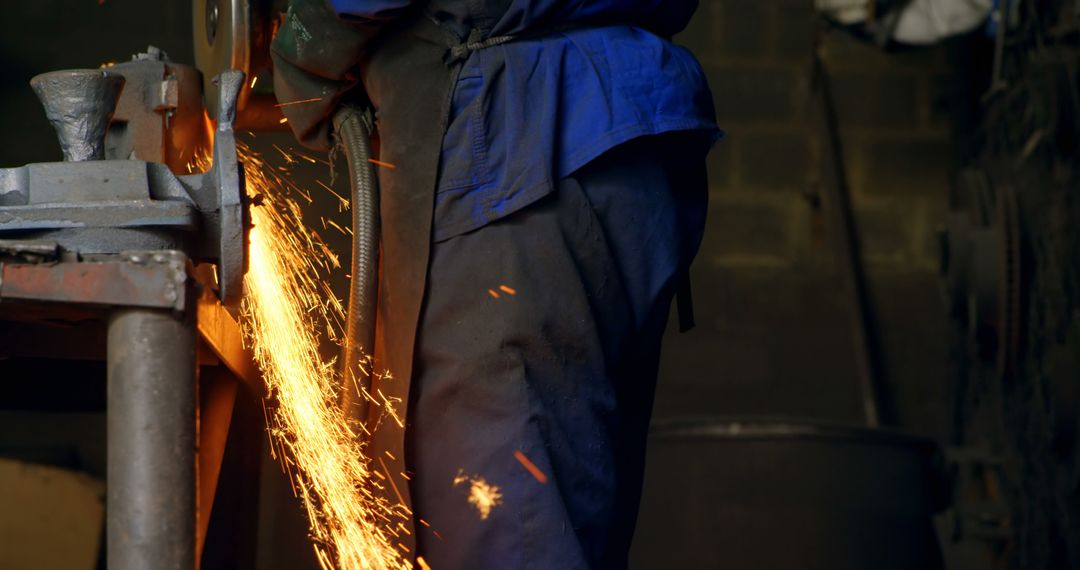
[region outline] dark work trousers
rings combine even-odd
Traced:
[[[434,245],[418,336],[406,444],[416,525],[418,554],[435,570],[625,568],[640,497],[646,438],[656,380],[660,344],[678,279],[684,275],[702,237],[707,198],[703,144],[690,144],[691,135],[643,138],[617,147],[561,182],[549,196],[489,225]],[[483,509],[484,490],[489,500],[497,494],[489,512]],[[526,467],[526,461],[539,470],[539,477]]]

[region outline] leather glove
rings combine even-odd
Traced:
[[[286,17],[271,46],[271,56],[273,61],[275,94],[292,131],[300,143],[311,149],[322,151],[330,149],[331,116],[346,95],[366,99],[357,87],[359,80],[358,64],[363,55],[364,49],[378,31],[378,27],[348,22],[338,17],[325,0],[290,0]]]

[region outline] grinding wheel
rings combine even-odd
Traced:
[[[204,100],[210,117],[216,120],[218,113],[218,88],[211,79],[223,71],[230,69],[240,70],[249,77],[251,69],[251,12],[248,0],[194,0],[193,5],[193,36],[196,67],[203,73]],[[238,110],[243,108],[250,88],[246,84],[238,99]]]
[[[211,118],[218,117],[216,88],[211,79],[224,71],[232,69],[242,71],[248,79],[240,95],[237,108],[239,122],[244,123],[243,115],[251,97],[251,79],[271,68],[269,46],[274,33],[278,15],[286,9],[285,0],[193,0],[193,40],[196,66],[203,74],[204,99]]]

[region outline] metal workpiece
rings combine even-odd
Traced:
[[[236,115],[237,102],[244,83],[244,74],[236,70],[226,70],[213,79],[213,83],[217,88],[219,114],[217,118],[218,131],[232,131]]]
[[[172,62],[163,51],[150,45],[145,52],[134,55],[130,61],[115,64],[107,71],[125,77],[126,83],[107,133],[105,143],[106,159],[135,159],[167,165],[173,172],[182,173],[188,171],[188,165],[193,164],[195,157],[209,148],[211,142],[202,102],[202,76],[194,67]]]
[[[191,312],[181,317],[170,311],[146,309],[121,309],[111,315],[108,322],[107,393],[107,511],[106,536],[109,570],[192,570],[195,566],[196,490],[196,411],[195,324]]]
[[[238,158],[233,126],[238,99],[245,82],[245,76],[241,71],[227,70],[218,75],[213,82],[217,85],[219,115],[213,150],[213,166],[208,175],[217,191],[217,213],[218,249],[215,253],[219,264],[219,296],[226,305],[238,304],[243,292],[243,277],[247,269],[247,257],[250,220],[247,207],[242,168]]]
[[[65,161],[101,160],[105,157],[104,148],[105,135],[124,84],[124,77],[101,70],[76,69],[50,72],[36,76],[31,80],[31,85],[44,106],[47,117],[57,133]]]
[[[239,302],[246,265],[248,217],[242,172],[231,122],[244,77],[239,71],[224,72],[218,80],[221,116],[213,142],[212,166],[209,171],[178,176],[167,163],[122,158],[106,161],[100,150],[102,136],[76,136],[88,129],[76,125],[106,125],[113,109],[102,102],[107,85],[117,90],[124,82],[121,71],[133,78],[126,89],[135,94],[123,95],[122,119],[112,131],[111,153],[143,153],[150,158],[177,159],[170,151],[181,124],[167,122],[184,117],[192,154],[199,141],[190,120],[191,95],[193,69],[172,67],[152,52],[141,59],[115,66],[119,71],[109,74],[84,69],[41,75],[33,81],[51,118],[71,115],[71,121],[54,120],[64,149],[94,146],[94,150],[69,156],[82,162],[41,163],[0,170],[0,239],[51,241],[63,249],[84,255],[117,254],[130,250],[173,249],[183,251],[194,260],[218,265],[218,296],[233,307]],[[61,106],[64,102],[72,107],[68,112]]]

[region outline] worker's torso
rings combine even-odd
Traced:
[[[443,240],[477,228],[523,208],[551,192],[557,182],[618,145],[643,136],[683,131],[709,145],[717,135],[711,94],[695,56],[666,39],[686,26],[698,3],[694,0],[434,0],[424,6],[424,17],[438,22],[455,43],[471,45],[454,56],[461,67],[453,83],[446,131],[443,137],[433,223],[433,239]],[[418,9],[404,0],[334,0],[334,7],[347,18],[387,17],[395,8]],[[380,99],[374,84],[392,84],[366,78],[373,99]]]
[[[617,145],[643,136],[678,132],[706,147],[717,135],[711,95],[695,57],[657,33],[631,23],[656,14],[661,27],[649,27],[666,35],[682,28],[696,2],[683,0],[566,2],[530,0],[434,0],[423,11],[395,21],[394,9],[409,8],[408,0],[333,1],[335,7],[354,3],[358,20],[391,22],[361,67],[364,86],[376,109],[382,143],[380,177],[383,236],[376,369],[391,371],[393,379],[381,379],[375,389],[384,399],[371,447],[389,458],[387,473],[408,471],[402,434],[408,419],[417,319],[427,283],[428,257],[431,241],[447,240],[515,212],[554,191],[557,182]],[[502,43],[469,47],[457,58],[453,48],[501,35],[515,36]],[[473,32],[480,21],[495,23],[478,38]],[[402,497],[389,497],[409,503],[407,482],[399,484]],[[680,19],[667,10],[676,6],[690,7]],[[503,9],[501,17],[488,9]]]
[[[479,29],[496,34],[518,34],[562,25],[573,22],[592,22],[598,24],[629,24],[647,28],[663,36],[671,36],[685,27],[698,5],[698,0],[430,0],[426,2],[411,0],[329,0],[330,5],[344,17],[359,20],[388,19],[403,11],[422,9],[443,23],[465,32],[472,29]]]

